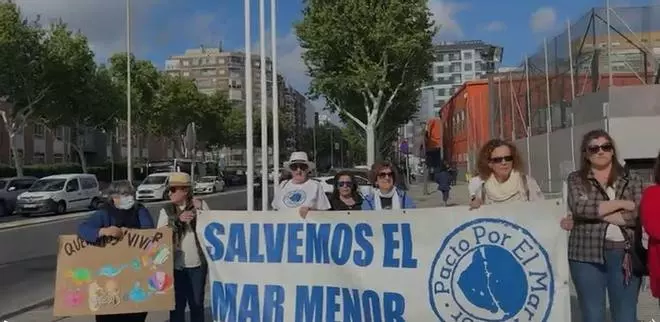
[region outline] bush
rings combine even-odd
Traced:
[[[82,173],[82,167],[78,164],[52,164],[50,165],[30,165],[24,166],[23,171],[24,175],[40,178],[52,175],[71,173]],[[96,175],[99,182],[109,182],[113,181],[112,170],[112,164],[108,163],[101,166],[91,166],[87,168],[87,173]],[[115,163],[114,168],[114,180],[125,180],[127,176],[127,163]],[[4,165],[0,165],[0,177],[12,177],[16,176],[16,172],[15,168]],[[143,168],[134,168],[133,180],[142,180],[146,175],[142,169]]]

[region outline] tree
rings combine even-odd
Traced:
[[[107,69],[98,70],[93,59],[94,55],[89,47],[86,37],[80,33],[74,33],[61,21],[50,26],[46,34],[44,44],[49,62],[47,72],[58,75],[60,80],[51,86],[51,91],[57,94],[56,98],[48,102],[51,105],[40,113],[40,120],[49,130],[61,126],[71,128],[71,135],[66,138],[68,145],[76,151],[83,172],[87,172],[86,158],[83,151],[88,130],[92,129],[104,131],[112,128],[121,105],[117,104],[118,100],[121,96],[112,82]]]
[[[149,127],[153,116],[153,106],[159,92],[160,80],[161,74],[151,61],[143,60],[138,60],[132,55],[130,55],[131,71],[131,110],[133,135],[137,138],[141,134],[154,134]],[[127,58],[126,53],[114,53],[109,60],[109,69],[113,80],[123,91],[125,96],[127,87]],[[126,109],[121,115],[120,120],[126,121]],[[140,158],[143,149],[139,147],[138,152]]]
[[[301,46],[304,50],[303,57],[311,77],[310,94],[312,98],[324,97],[333,111],[339,111],[344,119],[350,119],[366,131],[367,151],[367,163],[371,165],[375,161],[376,145],[376,130],[389,115],[411,115],[417,108],[416,99],[406,103],[397,99],[401,96],[410,98],[429,76],[428,70],[432,60],[432,39],[434,32],[426,0],[399,0],[383,1],[339,0],[335,1],[307,0],[305,4],[303,21],[295,27]]]
[[[12,2],[0,1],[0,102],[8,103],[9,109],[0,111],[8,136],[14,164],[18,176],[23,176],[22,158],[16,146],[16,135],[21,132],[39,110],[44,108],[43,102],[47,102],[50,88],[57,80],[56,75],[46,73],[48,63],[45,49],[42,43],[44,33],[37,20],[33,21],[24,20],[17,5]]]

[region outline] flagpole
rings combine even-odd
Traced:
[[[526,139],[527,159],[528,174],[530,177],[532,172],[531,167],[531,146],[530,142],[531,138],[531,94],[530,90],[529,69],[529,64],[528,60],[529,60],[527,56],[525,56],[525,73],[526,91],[527,113],[527,135]]]
[[[277,47],[276,4],[277,0],[271,0],[270,12],[271,28],[271,49],[272,53],[271,57],[272,89],[272,113],[273,121],[272,119],[273,142],[273,184],[274,190],[276,193],[279,188],[280,151],[279,142],[279,96],[277,64]]]
[[[260,45],[260,89],[261,127],[261,177],[262,181],[261,185],[262,189],[262,211],[268,211],[268,154],[267,107],[268,99],[267,95],[266,50],[265,9],[265,0],[259,0],[259,23]]]
[[[253,94],[251,40],[251,15],[250,0],[244,0],[244,14],[245,48],[245,108],[246,121],[245,126],[246,140],[247,182],[246,186],[247,200],[247,211],[254,211],[254,169],[253,118]]]
[[[132,185],[133,178],[132,135],[132,122],[131,85],[131,19],[131,0],[126,0],[126,49],[127,47],[126,56],[127,73],[126,84],[127,88],[126,92],[127,106],[127,147],[127,179]]]
[[[547,38],[545,38],[544,41],[545,73],[546,83],[546,99],[547,103],[546,114],[546,143],[547,163],[548,185],[548,192],[552,192],[552,175],[551,164],[550,145],[551,123],[551,102],[550,95],[549,72],[548,52],[547,43]]]
[[[568,46],[570,76],[572,101],[571,105],[572,106],[575,99],[576,94],[575,89],[574,70],[572,48],[572,41],[570,20],[567,20]],[[576,167],[575,145],[574,130],[574,111],[571,106],[570,120],[570,139],[571,153],[573,169],[577,168]]]

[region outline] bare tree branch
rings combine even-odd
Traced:
[[[408,60],[403,67],[403,69],[400,83],[397,86],[388,100],[386,104],[385,108],[381,114],[375,126],[379,126],[382,121],[383,121],[385,116],[393,104],[393,101],[401,88],[404,84],[408,66],[409,66],[410,60]]]
[[[330,104],[334,105],[337,110],[341,113],[343,113],[356,123],[359,126],[363,129],[366,130],[366,124],[350,113],[331,100],[327,100]]]

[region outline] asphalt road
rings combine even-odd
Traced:
[[[55,282],[56,256],[58,245],[58,236],[62,234],[71,234],[75,233],[77,226],[86,216],[82,215],[75,218],[70,218],[0,230],[0,321],[7,320],[34,307],[45,303],[52,299]],[[247,206],[245,188],[223,192],[204,197],[210,208],[216,210],[245,210]],[[158,202],[146,204],[153,217],[156,217],[163,203]],[[256,202],[255,209],[259,209],[261,202]]]

